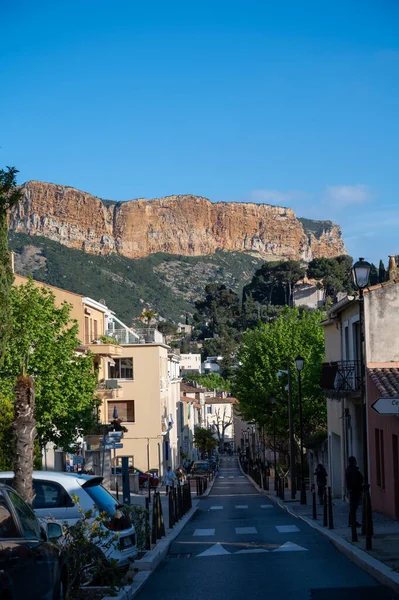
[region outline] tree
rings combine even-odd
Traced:
[[[165,337],[166,342],[168,338],[176,336],[177,334],[178,326],[173,323],[166,321],[161,321],[158,325],[157,327],[161,334],[162,333]]]
[[[314,259],[309,263],[307,271],[309,277],[322,280],[325,291],[325,298],[330,297],[335,304],[337,297],[338,292],[345,292],[349,293],[352,289],[352,276],[351,271],[353,260],[351,256],[343,255],[333,258],[320,258]]]
[[[305,366],[302,375],[304,432],[305,436],[325,426],[326,413],[325,398],[319,384],[324,353],[324,335],[319,323],[324,314],[319,311],[300,311],[296,308],[292,309],[286,307],[280,317],[270,323],[260,325],[253,330],[249,330],[244,334],[238,355],[239,364],[234,379],[233,391],[239,402],[240,413],[247,422],[255,422],[264,427],[269,438],[273,432],[273,406],[275,412],[277,438],[285,443],[288,436],[288,405],[285,384],[278,376],[278,371],[286,368],[287,356],[290,360],[292,373],[294,414],[298,416],[298,386],[294,358],[300,353],[305,359]],[[298,417],[296,417],[295,432],[299,431]],[[273,396],[276,401],[274,405],[270,402]]]
[[[200,427],[196,427],[194,434],[194,445],[197,447],[201,454],[210,453],[217,445],[217,441],[213,435],[213,433],[211,429]]]
[[[227,412],[226,405],[223,409],[223,412],[221,412],[221,408],[216,409],[214,422],[215,428],[218,438],[220,451],[223,451],[224,439],[226,430],[232,425],[233,421],[233,416],[227,417],[226,412]]]
[[[10,259],[8,248],[8,214],[11,208],[17,205],[22,196],[22,192],[17,188],[16,179],[17,169],[14,167],[6,167],[6,170],[0,170],[0,363],[2,361],[9,333],[11,320],[10,315],[10,305],[9,300],[10,290],[14,279]]]
[[[154,320],[157,315],[158,314],[154,311],[149,309],[143,309],[143,310],[140,317],[141,320],[146,323],[147,327],[147,335],[149,338],[149,334],[152,321]]]
[[[206,327],[202,337],[212,337],[216,335],[220,336],[228,334],[230,330],[236,328],[235,320],[240,316],[240,302],[237,294],[223,285],[212,283],[205,286],[205,299],[195,302],[196,311],[194,318],[195,324],[205,324]]]
[[[289,260],[287,261],[277,261],[265,262],[255,273],[250,284],[246,285],[243,290],[243,304],[245,305],[250,298],[254,301],[262,305],[284,305],[292,306],[293,302],[293,285],[301,278],[305,276],[305,270],[298,261]]]
[[[378,284],[379,280],[379,272],[374,264],[371,264],[371,267],[369,277],[369,285],[374,285]]]
[[[224,378],[217,373],[202,374],[197,372],[188,372],[183,375],[184,381],[188,383],[191,382],[197,382],[200,386],[209,390],[223,391],[230,392],[231,390],[231,384],[229,380]]]
[[[96,412],[99,402],[94,395],[97,384],[91,356],[78,354],[76,350],[79,344],[77,323],[70,318],[71,306],[65,303],[60,307],[56,307],[53,293],[49,289],[37,286],[30,279],[26,285],[12,288],[10,296],[12,311],[12,320],[11,333],[0,372],[0,387],[3,401],[14,403],[18,397],[20,386],[24,386],[27,391],[26,409],[34,399],[30,385],[34,380],[35,394],[34,416],[37,423],[37,438],[41,449],[50,441],[66,450],[75,444],[78,437],[92,428],[97,420]],[[17,379],[17,387],[13,389]]]
[[[386,276],[387,278],[386,271],[383,260],[380,260],[379,265],[379,271],[378,269],[379,277],[379,283],[382,283],[386,281]]]

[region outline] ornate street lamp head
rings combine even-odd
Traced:
[[[305,362],[305,359],[299,355],[295,358],[295,363],[297,371],[300,372],[303,370]]]
[[[352,274],[354,285],[356,290],[360,290],[364,289],[368,286],[371,267],[371,264],[364,260],[364,258],[359,258],[359,260],[353,265],[352,270]]]

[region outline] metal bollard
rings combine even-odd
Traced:
[[[163,512],[160,493],[158,492],[157,491],[158,512],[158,523],[157,527],[158,533],[158,539],[166,535],[164,520],[163,516]]]
[[[177,491],[175,487],[173,489],[173,493],[174,511],[174,516],[175,524],[179,519],[178,511],[177,498]]]
[[[328,512],[329,528],[331,531],[334,527],[333,522],[333,515],[332,498],[331,487],[328,487]]]
[[[151,539],[151,543],[155,545],[157,542],[158,536],[157,527],[158,521],[157,508],[157,504],[154,500],[153,504],[152,515],[152,522]]]
[[[168,501],[169,519],[169,528],[172,529],[174,525],[175,521],[174,520],[174,513],[173,496],[170,490],[168,497]]]
[[[145,498],[146,514],[146,522],[147,520],[146,527],[146,532],[145,549],[150,551],[151,547],[151,540],[150,536],[151,532],[150,517],[150,512],[149,508],[148,498]]]
[[[313,520],[317,520],[317,509],[316,496],[316,492],[314,486],[313,488],[313,492],[312,496],[313,504],[313,514],[312,516]]]
[[[323,496],[323,526],[326,527],[328,526],[328,514],[327,497],[327,493],[326,489],[324,489]]]

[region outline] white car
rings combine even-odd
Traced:
[[[73,495],[78,496],[80,506],[84,511],[93,510],[95,517],[96,506],[100,512],[106,511],[111,517],[115,514],[118,505],[118,501],[101,485],[103,478],[98,476],[80,475],[73,473],[69,473],[45,471],[33,471],[33,486],[35,495],[32,506],[37,517],[41,519],[52,518],[62,523],[75,524],[81,517],[79,510],[72,500]],[[137,556],[136,533],[134,526],[129,524],[128,528],[118,531],[118,541],[105,553],[110,558],[116,559],[121,566],[127,565]],[[15,474],[11,472],[0,472],[0,483],[10,484]]]

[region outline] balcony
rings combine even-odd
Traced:
[[[107,380],[98,384],[97,391],[97,395],[103,400],[107,399],[108,400],[112,400],[123,399],[124,395],[122,386],[119,386],[117,380],[111,379],[112,380]]]
[[[96,342],[87,344],[87,348],[94,354],[98,356],[118,357],[122,355],[122,349],[116,344],[108,343]]]
[[[165,344],[164,336],[155,328],[141,328],[136,330],[124,329],[116,329],[107,331],[107,335],[114,337],[121,345],[144,344],[150,343],[155,344]]]
[[[320,386],[326,391],[327,395],[335,395],[339,397],[345,396],[356,393],[360,391],[361,377],[361,368],[360,361],[334,361],[336,362],[325,363],[323,364],[320,382]]]

